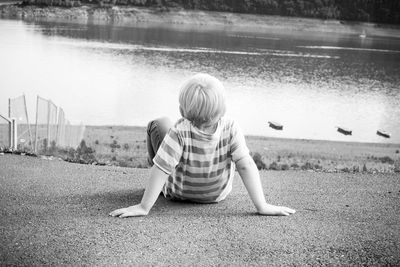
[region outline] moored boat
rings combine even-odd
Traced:
[[[385,131],[381,130],[377,130],[377,135],[381,136],[385,138],[390,138],[390,134]]]
[[[342,127],[337,126],[337,128],[336,126],[338,132],[343,134],[346,135],[352,135],[352,130]]]
[[[276,122],[270,121],[268,121],[269,127],[270,127],[276,130],[283,130],[283,125],[280,124]]]

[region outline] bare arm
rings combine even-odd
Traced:
[[[236,162],[237,169],[248,192],[250,197],[256,208],[259,214],[264,215],[286,216],[295,213],[295,210],[286,207],[280,206],[276,206],[266,203],[264,195],[260,178],[259,172],[252,158],[249,155]]]
[[[139,204],[125,208],[118,209],[113,211],[109,214],[110,216],[123,218],[127,217],[138,216],[143,216],[148,214],[150,210],[153,206],[157,199],[166,181],[168,174],[159,169],[155,164],[151,169],[150,173],[150,177],[140,204]]]

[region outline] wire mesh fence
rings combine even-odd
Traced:
[[[9,100],[9,118],[15,118],[17,125],[17,148],[21,150],[33,150],[33,142],[32,135],[27,109],[25,95],[23,95]]]
[[[0,149],[4,149],[9,148],[11,140],[10,133],[10,127],[11,127],[10,123],[7,119],[0,116]]]
[[[40,152],[47,151],[51,147],[57,146],[56,142],[57,134],[57,126],[58,128],[57,119],[57,108],[55,104],[50,100],[45,99],[38,96],[37,99],[36,117],[35,140],[35,152]]]
[[[40,154],[46,153],[57,148],[77,148],[83,138],[85,127],[82,125],[71,125],[65,116],[64,110],[58,107],[50,100],[37,96],[36,107],[36,119],[34,125],[30,125],[25,96],[23,95],[9,100],[9,111],[8,118],[0,116],[0,148],[7,148],[33,152]],[[13,125],[14,120],[17,127],[14,131]],[[11,142],[15,139],[15,142]],[[14,149],[14,144],[16,144]]]
[[[64,138],[65,146],[68,147],[74,147],[78,146],[80,142],[83,138],[84,133],[85,129],[85,126],[81,125],[72,125],[68,122],[70,121],[66,121],[65,126],[65,133]]]

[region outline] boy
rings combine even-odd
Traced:
[[[122,218],[126,217],[147,215],[162,191],[166,198],[201,203],[215,203],[224,199],[232,189],[232,182],[236,166],[251,199],[260,215],[289,215],[295,213],[295,210],[281,206],[276,206],[266,203],[257,167],[250,155],[243,135],[234,121],[223,117],[226,111],[224,87],[218,79],[206,74],[197,74],[184,83],[181,89],[179,99],[181,117],[172,128],[169,119],[161,119],[150,122],[148,126],[148,148],[151,165],[150,178],[140,204],[116,210],[110,213],[110,216]]]

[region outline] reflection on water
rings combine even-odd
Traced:
[[[145,125],[149,119],[159,116],[179,117],[177,98],[180,85],[184,79],[196,72],[206,72],[216,76],[224,82],[228,93],[229,116],[236,117],[246,134],[281,137],[376,142],[400,142],[400,38],[378,38],[331,34],[307,34],[293,32],[289,34],[267,33],[246,33],[209,29],[198,30],[149,25],[140,25],[136,28],[55,23],[28,23],[20,21],[0,20],[0,70],[2,74],[0,81],[0,114],[7,114],[7,97],[14,97],[24,92],[28,99],[33,120],[36,93],[48,98],[65,109],[72,121],[88,124],[112,124]],[[343,136],[336,132],[335,125],[353,129],[353,136]],[[284,131],[276,131],[268,127],[267,121],[277,121],[284,125]],[[392,133],[392,139],[384,139],[376,135],[377,128]]]

